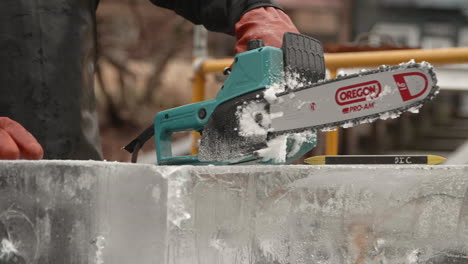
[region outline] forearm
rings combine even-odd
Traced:
[[[262,7],[272,7],[281,8],[272,0],[150,0],[155,4],[162,7],[170,9],[189,20],[195,24],[203,24],[208,30],[233,34],[235,30],[235,25],[243,14],[255,8]]]

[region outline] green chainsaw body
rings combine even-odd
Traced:
[[[235,57],[233,69],[215,99],[187,105],[161,112],[156,115],[154,125],[157,159],[159,165],[181,165],[185,164],[196,165],[204,165],[208,164],[221,165],[236,164],[250,162],[268,164],[276,164],[271,161],[259,159],[254,153],[236,160],[205,162],[200,161],[198,155],[186,156],[173,156],[171,149],[171,135],[176,132],[187,131],[196,131],[202,133],[205,126],[216,108],[229,101],[249,93],[263,90],[285,78],[285,71],[289,68],[303,70],[304,63],[300,61],[303,57],[307,57],[308,53],[296,54],[309,48],[301,43],[312,39],[302,35],[293,34],[294,38],[305,37],[304,41],[296,42],[286,41],[286,34],[283,48],[267,47],[260,47],[239,54]],[[292,156],[287,158],[285,163],[289,163],[299,158],[316,146],[315,138],[302,144],[300,150]],[[289,56],[285,56],[284,52],[289,52]],[[288,139],[288,146],[293,144]],[[311,66],[307,63],[306,68]],[[321,59],[323,60],[323,53]]]
[[[277,136],[269,133],[265,138],[242,137],[238,132],[239,124],[236,111],[249,102],[263,102],[269,112],[269,105],[263,97],[264,91],[274,84],[284,83],[285,77],[292,73],[297,74],[303,79],[313,83],[324,78],[325,70],[322,45],[316,40],[304,35],[293,33],[285,33],[282,48],[263,46],[262,40],[256,40],[249,42],[248,51],[236,55],[232,71],[218,93],[215,99],[187,105],[164,111],[158,113],[154,120],[154,126],[148,128],[143,133],[124,148],[132,154],[132,162],[136,161],[139,150],[151,136],[155,137],[157,161],[159,165],[224,165],[246,163],[279,164],[269,160],[265,160],[258,156],[257,151],[265,148],[269,140]],[[196,131],[202,134],[200,150],[203,154],[188,156],[172,156],[172,134],[183,131]],[[300,144],[300,151],[295,143],[293,138],[287,137],[287,158],[281,164],[294,162],[316,146],[315,137],[311,137],[305,142]]]

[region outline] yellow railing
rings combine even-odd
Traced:
[[[468,63],[468,47],[460,48],[434,49],[427,50],[423,49],[398,50],[390,51],[355,52],[325,54],[325,62],[327,67],[330,72],[330,78],[335,78],[338,70],[348,68],[358,68],[375,67],[381,65],[393,65],[413,59],[418,62],[426,61],[435,65],[446,64]],[[195,73],[193,85],[193,102],[197,102],[205,100],[205,76],[207,73],[222,72],[225,68],[230,66],[232,62],[232,57],[226,59],[206,60],[201,63],[197,63],[197,67],[195,67]],[[338,130],[327,133],[326,146],[326,155],[336,155],[338,152]],[[192,149],[196,153],[195,142]]]

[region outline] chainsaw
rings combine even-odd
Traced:
[[[146,141],[155,136],[157,160],[159,165],[196,165],[211,164],[218,165],[241,164],[288,164],[300,158],[316,146],[316,132],[342,127],[346,128],[383,119],[395,118],[405,111],[416,112],[427,101],[432,99],[438,92],[436,76],[430,64],[410,62],[394,66],[384,66],[371,70],[363,70],[357,74],[342,75],[335,79],[324,80],[326,73],[323,48],[319,41],[304,35],[293,33],[285,33],[282,48],[265,46],[261,40],[254,40],[249,42],[247,51],[235,56],[232,72],[226,71],[228,76],[215,99],[187,105],[161,112],[156,115],[154,124],[124,148],[132,154],[132,161],[136,162],[138,151]],[[173,156],[171,149],[171,134],[182,131],[196,131],[200,133],[199,154],[188,156]]]

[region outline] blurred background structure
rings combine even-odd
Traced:
[[[96,85],[100,123],[104,154],[107,160],[128,161],[130,156],[120,149],[152,122],[155,114],[162,110],[190,103],[192,99],[194,26],[172,12],[154,6],[147,0],[102,0],[98,10],[98,45],[99,49]],[[459,0],[278,0],[302,33],[312,36],[322,41],[327,52],[351,52],[419,48],[438,48],[468,46],[468,2]],[[419,115],[405,114],[398,119],[378,122],[349,129],[342,129],[340,135],[340,154],[430,153],[450,156],[468,140],[468,86],[467,65],[451,65],[436,68],[442,91],[435,101],[425,105]],[[208,37],[208,57],[221,58],[232,56],[235,39],[231,36],[209,32]],[[214,97],[225,78],[221,73],[207,75],[207,98]],[[324,154],[324,135],[320,134],[320,143],[311,155]],[[183,145],[190,146],[189,133],[177,135],[175,139],[185,139]],[[155,146],[151,140],[143,150],[150,152]]]

